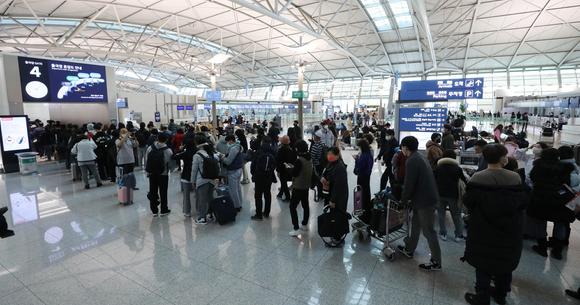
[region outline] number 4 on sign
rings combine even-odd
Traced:
[[[35,77],[40,77],[41,75],[40,70],[39,72],[39,68],[40,67],[36,66],[31,70],[30,74],[33,75],[37,76]]]

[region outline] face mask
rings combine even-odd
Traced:
[[[407,156],[407,154],[406,154],[404,149],[401,149],[401,151],[403,154],[403,155]]]
[[[327,157],[329,162],[331,163],[336,161],[338,158],[339,157],[335,156],[328,155]]]
[[[391,140],[393,138],[390,136],[385,136],[386,141],[387,140]]]
[[[541,153],[542,151],[542,149],[537,147],[535,147],[532,149],[532,153],[535,155],[537,155]]]
[[[328,128],[327,124],[326,126],[325,124],[323,127],[324,130],[327,130]]]
[[[440,143],[441,141],[440,137],[439,139],[438,137],[435,141],[436,143]]]

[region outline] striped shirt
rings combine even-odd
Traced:
[[[317,141],[319,142],[314,142],[311,146],[310,153],[312,160],[312,162],[314,166],[319,166],[321,157],[324,147],[326,147],[326,145],[321,141]]]

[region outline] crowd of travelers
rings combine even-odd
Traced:
[[[206,225],[219,216],[214,209],[214,193],[227,184],[227,192],[237,213],[248,206],[243,205],[242,184],[254,182],[255,211],[250,219],[264,222],[270,217],[272,201],[272,184],[281,183],[276,198],[288,203],[292,222],[289,235],[296,238],[309,229],[310,210],[309,189],[315,189],[315,198],[333,211],[347,213],[349,193],[347,165],[343,157],[344,135],[355,136],[354,173],[362,190],[363,213],[359,220],[370,223],[373,206],[373,192],[390,189],[393,196],[410,209],[410,236],[397,250],[412,260],[422,233],[427,241],[431,255],[430,261],[418,265],[422,271],[442,271],[443,259],[439,243],[451,239],[459,244],[465,242],[465,253],[461,259],[475,268],[475,293],[465,293],[468,304],[490,304],[491,299],[500,304],[506,304],[507,293],[511,291],[512,272],[517,269],[522,251],[524,238],[536,238],[537,244],[532,249],[539,255],[560,260],[570,237],[570,225],[578,216],[580,205],[570,208],[566,206],[580,189],[580,175],[572,147],[551,148],[541,142],[524,146],[515,138],[501,136],[506,130],[500,125],[488,139],[478,135],[467,147],[477,155],[477,170],[465,171],[458,162],[458,155],[467,150],[463,141],[455,136],[465,125],[465,117],[459,116],[425,143],[426,153],[419,152],[419,140],[409,135],[399,142],[389,124],[377,125],[358,136],[352,133],[352,123],[338,126],[332,121],[323,121],[313,131],[311,138],[304,135],[297,121],[282,135],[276,122],[270,122],[267,129],[257,125],[256,134],[248,138],[244,129],[219,128],[215,137],[206,126],[179,126],[172,121],[159,129],[152,123],[107,125],[96,122],[79,126],[49,121],[45,127],[41,121],[31,122],[31,137],[39,154],[49,160],[53,157],[65,163],[68,171],[74,166],[80,167],[85,188],[90,188],[89,179],[92,175],[100,188],[104,181],[116,182],[118,177],[134,171],[136,167],[146,171],[149,181],[148,197],[154,218],[169,215],[167,196],[170,172],[180,169],[180,180],[183,197],[183,215],[187,218],[197,214],[196,225]],[[371,190],[371,175],[376,162],[383,166],[379,189]],[[449,210],[454,227],[453,235],[449,236],[446,226],[446,211]],[[330,246],[339,246],[345,239],[333,236]],[[547,222],[554,223],[550,240],[547,231]],[[578,298],[578,292],[566,291],[570,296]],[[378,153],[370,146],[377,141]],[[301,220],[298,213],[299,204],[303,211]],[[523,168],[518,168],[518,160],[525,164]],[[438,213],[438,232],[435,226]]]

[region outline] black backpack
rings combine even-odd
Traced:
[[[152,175],[160,175],[164,172],[166,168],[166,164],[164,158],[164,150],[169,149],[169,147],[164,147],[159,149],[155,145],[151,146],[152,150],[149,153],[147,157],[146,172]]]
[[[203,172],[199,169],[202,178],[205,179],[219,179],[220,177],[219,172],[220,174],[220,167],[218,161],[213,157],[207,157],[200,153],[196,153],[203,158]]]
[[[267,151],[261,153],[258,157],[256,161],[256,167],[255,167],[258,174],[263,175],[265,176],[266,174],[273,173],[275,169],[276,164],[274,156],[269,152],[265,152]]]

